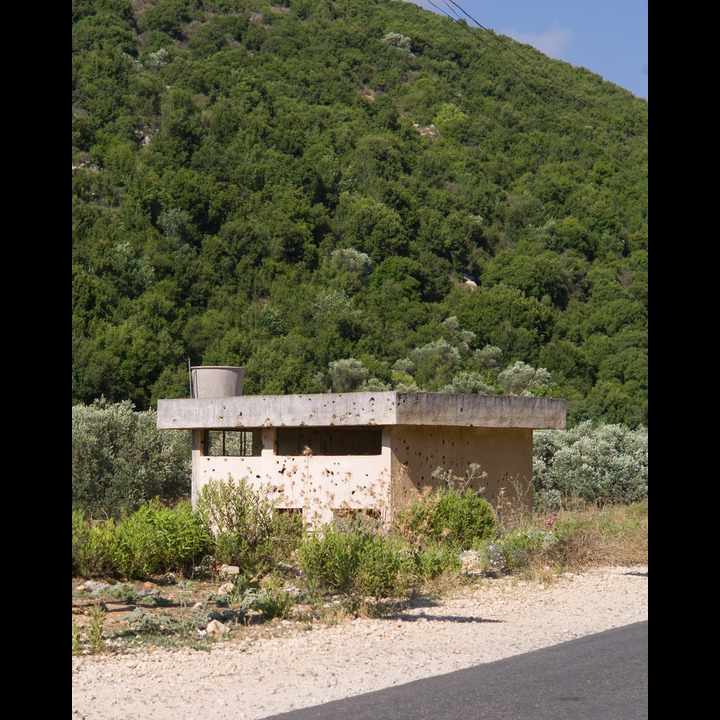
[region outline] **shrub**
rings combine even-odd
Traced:
[[[453,485],[427,491],[407,508],[399,512],[394,523],[394,529],[418,549],[426,547],[428,541],[439,543],[457,550],[467,550],[495,533],[495,520],[492,504],[469,487],[463,491]]]
[[[365,534],[362,538],[362,542],[359,554],[359,562],[355,579],[355,588],[361,594],[378,600],[389,597],[405,597],[413,584],[414,564],[412,553],[406,544],[396,537]]]
[[[190,501],[184,501],[174,508],[165,507],[156,499],[126,518],[117,526],[117,539],[114,564],[117,574],[122,577],[139,578],[154,574],[177,571],[189,565],[194,565],[212,550],[212,538],[203,525],[199,516],[192,512]]]
[[[193,510],[189,500],[182,501],[173,507],[166,506],[157,497],[133,513],[124,512],[120,519],[91,520],[81,511],[73,511],[72,552],[73,575],[89,577],[140,578],[155,574],[188,570],[210,556],[220,563],[242,565],[253,574],[263,573],[291,556],[302,540],[304,531],[301,515],[292,513],[276,513],[272,501],[262,494],[253,492],[245,483],[212,483],[205,488],[198,502],[198,511]]]
[[[80,556],[84,544],[86,543],[89,532],[89,526],[86,520],[85,513],[80,510],[73,510],[72,515],[72,572],[73,576],[80,574],[79,566]]]
[[[156,499],[133,514],[126,514],[118,521],[111,519],[100,521],[87,520],[82,511],[73,511],[73,574],[86,577],[104,577],[141,578],[149,575],[175,571],[194,564],[212,549],[212,538],[208,536],[198,517],[192,511],[189,501],[184,501],[174,508],[165,507]]]
[[[550,373],[544,368],[540,368],[536,369],[521,361],[516,361],[513,365],[500,372],[497,377],[498,382],[508,395],[541,395],[543,390],[550,382]]]
[[[335,524],[325,527],[322,533],[309,536],[298,550],[298,561],[304,575],[312,580],[321,589],[336,592],[346,592],[352,588],[359,561],[360,540],[364,534],[357,530],[351,530],[345,533],[339,531]]]
[[[290,553],[299,545],[303,534],[302,519],[299,515],[277,512],[273,501],[264,489],[254,489],[245,478],[237,481],[229,477],[227,481],[212,480],[201,489],[197,502],[197,511],[204,529],[213,536],[213,555],[217,562],[253,568],[258,572],[265,572]]]
[[[411,586],[414,573],[414,560],[410,548],[398,537],[383,536],[354,527],[344,532],[332,524],[325,527],[321,534],[310,536],[298,551],[298,560],[304,575],[322,590],[348,594],[357,594],[370,596],[376,599],[405,596]]]
[[[83,577],[113,577],[116,571],[115,564],[117,543],[115,521],[111,519],[100,521],[86,521],[82,512],[73,512],[73,573]]]
[[[460,571],[462,566],[462,561],[459,554],[455,551],[441,545],[433,543],[415,553],[415,573],[419,580],[423,582],[433,580],[446,573],[456,573]]]
[[[156,428],[156,415],[155,411],[135,412],[130,401],[108,404],[102,399],[89,406],[77,405],[72,407],[72,509],[84,511],[91,518],[119,518],[138,509],[156,497],[169,504],[188,497],[191,484],[191,446],[186,432],[161,431]]]
[[[585,422],[568,431],[539,430],[534,433],[533,462],[533,486],[536,509],[554,511],[563,503],[576,499],[602,506],[606,504],[628,504],[646,499],[648,495],[648,428],[642,427],[633,430],[623,425],[602,425],[595,427],[589,422]]]

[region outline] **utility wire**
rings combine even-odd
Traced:
[[[540,69],[535,66],[513,47],[505,42],[468,13],[454,0],[442,0],[457,19],[461,19],[449,5],[455,6],[479,28],[487,32],[491,33],[491,37],[527,65],[536,73],[552,84],[556,88],[580,104],[601,117],[606,122],[612,125],[612,120],[603,113],[581,98],[561,86]],[[472,33],[488,47],[490,46],[473,27],[465,22],[460,25]],[[624,131],[628,137],[646,146],[648,145],[640,138],[632,133]],[[448,13],[430,0],[425,0],[444,15],[452,19]],[[591,122],[598,123],[596,119],[587,115],[581,111],[581,115]],[[507,61],[498,50],[491,48],[502,60]]]
[[[455,0],[443,0],[446,9],[441,8],[431,0],[425,0],[431,5],[438,10],[438,13],[454,21],[464,19],[460,17],[450,4],[458,9],[478,27],[472,26],[466,21],[457,24],[471,34],[494,53],[518,75],[523,71],[508,60],[502,52],[488,43],[478,29],[490,34],[491,38],[501,45],[503,49],[508,50],[536,73],[553,85],[554,87],[601,117],[603,121],[610,125],[614,124],[612,120],[588,103],[562,87],[541,70],[532,64],[515,49],[465,11]],[[379,42],[378,38],[371,38],[368,31],[351,21],[343,11],[344,21],[369,41]],[[630,132],[620,130],[627,138],[643,145],[648,146],[642,139]],[[579,108],[578,112],[589,122],[597,126],[599,122],[597,118],[588,115]],[[323,0],[319,0],[321,4],[333,13],[337,13],[339,9],[336,4],[330,4]],[[575,121],[557,108],[553,107],[554,112],[572,125]],[[450,86],[446,85],[452,94],[456,95],[457,91]],[[547,104],[547,100],[541,96],[537,96],[539,100]],[[474,112],[489,117],[475,107]]]

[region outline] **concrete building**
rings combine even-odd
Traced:
[[[241,396],[158,400],[157,428],[192,431],[192,500],[194,505],[203,486],[211,480],[245,479],[249,484],[270,494],[280,509],[297,510],[311,527],[318,527],[342,515],[365,513],[388,523],[397,510],[408,505],[425,490],[442,484],[441,472],[463,480],[474,489],[485,488],[484,496],[496,507],[500,497],[532,506],[532,459],[533,429],[565,428],[566,405],[563,399],[390,391],[274,396]]]

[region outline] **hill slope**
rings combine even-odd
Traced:
[[[532,48],[405,3],[374,0],[297,0],[272,5],[256,0],[73,0],[73,403],[130,399],[142,410],[160,398],[187,396],[187,363],[243,365],[246,394],[409,387],[430,391],[532,393],[566,397],[570,424],[583,419],[647,425],[647,103],[588,71],[548,58]]]

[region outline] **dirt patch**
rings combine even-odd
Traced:
[[[144,648],[129,654],[108,654],[73,657],[72,697],[74,720],[172,720],[179,717],[209,720],[258,720],[275,714],[369,692],[543,648],[583,636],[648,619],[648,578],[647,566],[607,567],[559,577],[552,583],[524,582],[511,578],[489,579],[467,586],[450,597],[422,600],[382,619],[349,619],[329,625],[284,620],[256,626],[237,625],[225,636],[205,648]],[[200,602],[205,592],[217,590],[216,583],[199,583],[192,591]],[[167,589],[168,597],[181,588]]]

